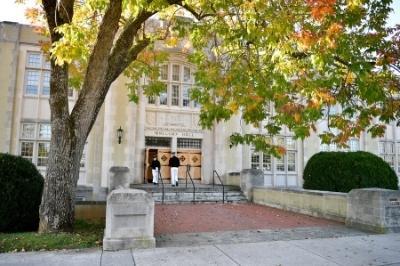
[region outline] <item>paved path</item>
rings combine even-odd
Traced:
[[[230,244],[195,246],[197,247],[170,247],[145,250],[133,250],[114,252],[103,252],[98,249],[76,251],[44,252],[10,253],[0,254],[0,265],[36,266],[59,265],[82,265],[86,266],[97,265],[116,265],[120,266],[129,265],[212,265],[295,265],[350,265],[354,266],[361,265],[400,265],[400,234],[354,236],[348,237],[266,242]]]
[[[232,231],[240,230],[289,228],[304,227],[312,227],[316,226],[320,227],[340,225],[339,223],[332,221],[277,209],[265,206],[248,203],[244,204],[167,204],[165,205],[157,204],[155,211],[155,225],[154,232],[156,236],[168,234],[173,234],[203,232]]]

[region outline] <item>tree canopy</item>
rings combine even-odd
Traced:
[[[124,72],[133,80],[129,87],[132,99],[136,100],[137,79],[145,74],[152,80],[146,91],[150,94],[159,92],[164,88],[158,80],[158,66],[167,56],[150,48],[156,40],[163,40],[172,47],[182,38],[189,40],[193,48],[189,59],[197,65],[196,79],[198,88],[192,92],[192,97],[202,104],[201,125],[209,129],[215,121],[226,120],[239,111],[246,123],[256,124],[263,120],[269,136],[278,134],[282,126],[286,126],[299,138],[305,138],[316,129],[315,122],[326,117],[329,121],[329,127],[337,129],[339,133],[334,134],[330,131],[319,132],[323,143],[335,142],[343,146],[351,136],[358,136],[365,129],[374,136],[383,136],[385,129],[385,124],[399,118],[399,28],[390,29],[385,27],[390,8],[391,1],[369,0],[274,0],[270,1],[250,0],[188,1],[149,0],[122,2],[122,12],[119,23],[122,28],[140,16],[150,17],[157,13],[157,19],[166,21],[167,26],[150,30],[142,22],[140,33],[134,38],[134,42],[146,42],[147,46]],[[71,85],[79,89],[99,31],[100,24],[109,5],[107,0],[90,0],[86,1],[76,1],[72,21],[54,28],[63,37],[48,49],[58,65],[70,63]],[[256,142],[257,147],[276,152],[274,145],[269,145],[263,136],[242,135],[237,134],[231,137],[232,144]],[[330,114],[330,107],[338,104],[343,108],[340,113]],[[38,12],[31,11],[36,20]],[[272,104],[274,112],[269,111]]]

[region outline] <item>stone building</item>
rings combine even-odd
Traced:
[[[285,129],[271,141],[286,147],[288,153],[280,159],[256,152],[250,146],[240,146],[229,149],[228,138],[233,132],[250,133],[263,133],[262,125],[258,128],[244,124],[239,115],[224,123],[216,124],[212,130],[202,130],[198,125],[200,106],[189,99],[189,91],[193,85],[195,68],[187,59],[187,54],[179,47],[172,49],[168,49],[169,56],[168,63],[162,66],[160,76],[167,89],[157,97],[145,97],[141,92],[138,105],[129,101],[125,77],[120,77],[113,83],[86,144],[81,164],[79,184],[94,187],[107,187],[110,168],[114,166],[125,166],[129,168],[130,183],[144,183],[151,179],[148,165],[153,155],[157,155],[162,165],[162,177],[169,178],[168,160],[172,152],[177,152],[183,166],[179,170],[179,177],[184,178],[187,164],[191,165],[191,173],[194,179],[202,183],[211,183],[213,170],[225,177],[239,172],[243,169],[256,168],[264,170],[264,186],[302,187],[302,173],[307,160],[318,151],[339,150],[334,144],[324,146],[316,134],[303,141],[293,139],[291,132]],[[49,75],[49,63],[40,51],[39,41],[43,38],[36,34],[31,26],[8,22],[0,22],[0,129],[0,151],[20,155],[32,161],[40,171],[45,172],[50,143]],[[388,125],[385,138],[373,139],[366,133],[349,141],[349,150],[360,150],[372,152],[382,157],[400,174],[400,128],[394,125]],[[69,96],[70,107],[72,107],[79,92],[71,90]],[[321,131],[327,127],[326,121],[320,121],[318,127]],[[121,127],[123,135],[119,144],[117,132]],[[141,84],[147,82],[143,77]]]

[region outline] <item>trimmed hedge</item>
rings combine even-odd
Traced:
[[[341,192],[348,192],[353,189],[374,187],[398,190],[398,179],[396,174],[392,168],[381,158],[371,153],[359,151],[357,152],[321,152],[312,156],[305,167],[303,177],[304,181],[303,188],[307,189],[328,191]]]
[[[28,231],[37,230],[39,221],[39,208],[44,181],[42,176],[34,165],[29,161],[21,157],[8,154],[0,154],[0,187],[1,191],[0,196],[0,232],[7,232]]]

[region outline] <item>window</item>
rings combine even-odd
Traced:
[[[175,81],[179,81],[180,79],[180,65],[173,65],[172,68],[173,66],[172,73],[172,80]]]
[[[180,148],[200,149],[201,149],[201,139],[194,139],[178,138],[177,143],[177,147]]]
[[[27,66],[30,67],[40,68],[41,66],[41,54],[39,53],[29,52],[27,56]]]
[[[23,123],[22,126],[21,134],[21,138],[26,139],[34,139],[35,137],[35,124],[31,123]]]
[[[349,150],[352,151],[359,151],[360,149],[359,140],[357,139],[352,139],[348,141]]]
[[[51,137],[51,128],[50,124],[40,124],[39,127],[39,138],[42,139],[50,139]]]
[[[155,97],[153,96],[148,96],[148,104],[155,104]]]
[[[271,171],[272,167],[271,161],[272,163],[272,156],[270,154],[264,153],[263,154],[263,167],[264,171]]]
[[[182,97],[183,99],[183,106],[185,107],[189,107],[190,101],[189,95],[190,91],[190,87],[188,86],[184,86],[183,89]]]
[[[43,143],[38,143],[38,152],[37,159],[38,157],[37,165],[40,166],[47,166],[49,150],[50,150],[50,143],[48,142],[41,142]]]
[[[290,172],[295,172],[296,170],[296,153],[292,151],[288,151],[287,154],[287,171]]]
[[[160,101],[160,105],[167,105],[168,103],[167,88],[165,88],[165,90],[160,93],[159,96]]]
[[[26,78],[25,93],[27,94],[34,95],[38,94],[39,82],[40,75],[40,71],[32,70],[28,70],[26,73]]]
[[[383,140],[378,142],[378,148],[379,156],[383,159],[394,169],[396,169],[395,162],[396,155],[395,157],[395,142],[388,140]],[[397,167],[399,170],[399,165]]]
[[[50,72],[48,71],[43,71],[42,74],[42,95],[49,95],[50,93]]]
[[[285,171],[285,167],[284,160],[285,156],[280,157],[282,158],[276,158],[276,169],[277,171],[281,171],[281,172]]]
[[[145,145],[148,146],[165,147],[170,147],[171,145],[171,138],[161,137],[145,137]]]
[[[179,85],[172,85],[172,90],[171,94],[172,92],[171,99],[171,105],[175,106],[179,106]]]
[[[46,69],[50,69],[51,68],[51,64],[49,60],[46,59],[49,59],[44,56],[43,59],[43,68]]]
[[[260,165],[260,156],[259,152],[257,152],[253,149],[252,148],[251,157],[251,168],[254,169],[259,169]]]
[[[164,65],[160,66],[160,79],[163,80],[168,80],[168,65]]]
[[[189,67],[184,67],[184,82],[190,82],[191,78],[191,72]]]
[[[33,155],[33,151],[34,143],[32,142],[21,142],[20,153],[20,154],[22,157],[27,159],[31,161],[32,163]]]

